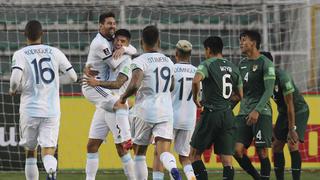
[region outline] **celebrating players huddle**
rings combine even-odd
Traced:
[[[273,66],[271,53],[259,51],[261,38],[259,32],[248,30],[240,34],[240,50],[246,57],[241,60],[238,67],[223,57],[223,43],[220,37],[209,37],[203,42],[205,59],[197,68],[190,64],[192,45],[188,40],[179,40],[176,45],[175,64],[159,50],[160,39],[157,27],[150,25],[143,29],[141,38],[142,54],[132,60],[131,56],[138,51],[130,44],[131,34],[127,29],[116,30],[115,15],[111,12],[101,14],[99,18],[99,31],[91,43],[82,81],[82,91],[87,100],[94,104],[96,109],[92,119],[87,146],[86,180],[94,180],[98,169],[99,159],[98,150],[110,131],[112,133],[117,151],[123,166],[124,173],[129,180],[148,180],[148,171],[146,161],[146,153],[149,144],[154,144],[153,180],[164,180],[164,169],[168,170],[171,179],[181,180],[182,176],[177,168],[176,159],[170,151],[172,141],[187,180],[208,180],[207,172],[201,158],[202,153],[214,144],[214,151],[221,159],[223,167],[223,179],[234,179],[233,156],[245,171],[255,179],[270,179],[271,166],[267,150],[272,146],[274,161],[274,169],[278,180],[284,179],[284,162],[283,147],[287,142],[291,153],[292,175],[294,180],[300,179],[301,159],[298,149],[298,143],[303,141],[309,113],[308,107],[288,73]],[[28,45],[14,53],[12,61],[12,75],[10,81],[10,95],[21,92],[20,116],[20,143],[26,150],[25,176],[29,180],[39,180],[36,155],[37,145],[41,146],[43,163],[49,180],[56,179],[57,161],[54,156],[58,137],[60,117],[59,85],[77,81],[77,76],[71,65],[63,53],[58,49],[41,44],[42,30],[40,22],[32,20],[26,25],[25,32]],[[261,165],[260,173],[254,168],[245,152],[252,143],[255,145]],[[272,115],[270,97],[277,103],[279,115],[274,128],[272,126]],[[135,94],[135,104],[130,110],[131,118],[129,118],[129,106],[127,99]],[[195,123],[197,107],[202,110],[200,121]],[[233,109],[240,101],[240,111],[235,118]],[[130,148],[134,153],[134,158],[131,157]]]

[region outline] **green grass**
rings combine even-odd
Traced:
[[[126,180],[126,178],[123,174],[122,171],[114,171],[110,172],[110,170],[108,173],[104,172],[99,172],[97,175],[96,180],[104,180],[108,179],[115,180]],[[85,173],[80,171],[71,172],[67,171],[68,172],[62,172],[58,174],[58,180],[84,180],[85,178]],[[0,172],[0,180],[23,180],[25,179],[24,174],[23,172]],[[320,171],[303,171],[302,174],[301,179],[303,180],[307,179],[308,180],[318,180],[320,175]],[[237,171],[235,174],[235,180],[248,180],[252,179],[251,177],[246,174],[242,171]],[[209,179],[222,179],[222,176],[221,171],[209,171]],[[286,171],[285,175],[285,179],[292,179],[290,173]],[[45,179],[45,174],[41,173],[39,178],[40,180]],[[149,171],[149,179],[152,179],[152,172]],[[271,180],[275,180],[275,178],[273,173],[272,171]],[[167,174],[166,173],[165,180],[169,180],[169,178]]]

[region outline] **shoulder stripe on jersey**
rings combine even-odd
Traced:
[[[111,57],[112,55],[112,54],[102,59],[103,60],[105,60]]]
[[[104,97],[107,97],[109,94],[104,91],[99,87],[95,87],[95,89],[98,93]]]
[[[20,67],[16,66],[15,66],[10,69],[14,70],[12,69],[18,69],[22,71],[24,70]]]
[[[74,68],[72,66],[66,69],[66,71],[68,71]]]

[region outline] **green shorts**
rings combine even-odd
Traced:
[[[232,110],[214,111],[210,109],[205,108],[200,117],[200,121],[196,125],[191,141],[190,145],[194,148],[201,152],[208,148],[214,143],[214,150],[215,154],[222,155],[233,155],[234,151],[235,141],[234,134],[235,136],[235,119]]]
[[[246,117],[248,116],[243,115],[239,115],[236,120],[237,130],[236,143],[242,143],[248,149],[254,139],[254,143],[255,147],[262,148],[267,148],[271,147],[272,141],[272,116],[264,115],[259,115],[257,123],[251,126],[249,126],[245,123],[247,122]]]
[[[277,139],[281,141],[287,141],[288,129],[288,121],[287,114],[279,114],[275,125],[274,128],[274,134]],[[296,131],[297,132],[299,137],[299,140],[302,144],[304,141],[304,136],[306,129],[309,116],[309,110],[307,110],[307,111],[296,114],[295,115],[295,123],[297,128]]]

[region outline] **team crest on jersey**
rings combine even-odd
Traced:
[[[278,92],[279,90],[278,85],[275,85],[274,90],[275,88],[275,92]]]
[[[104,52],[106,56],[110,56],[111,54],[110,50],[107,48],[102,51]]]
[[[253,65],[252,69],[254,73],[258,68],[258,65]]]

